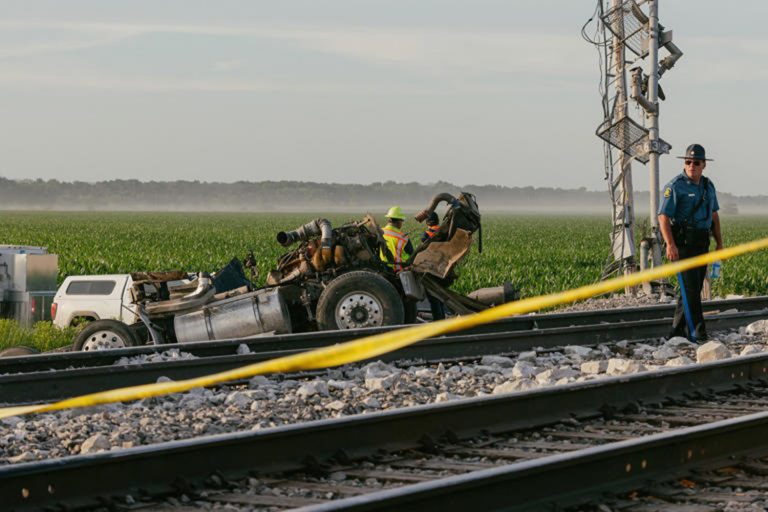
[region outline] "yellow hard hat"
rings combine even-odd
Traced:
[[[405,220],[406,218],[400,206],[392,206],[386,214],[386,218],[391,219]]]

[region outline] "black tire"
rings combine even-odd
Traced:
[[[39,350],[30,347],[24,346],[14,346],[0,351],[0,357],[9,357],[26,356],[30,355],[39,354]]]
[[[91,322],[76,336],[73,346],[73,351],[83,351],[100,350],[135,346],[140,343],[133,330],[122,322],[115,320],[105,319]]]
[[[404,309],[403,302],[395,286],[380,275],[370,271],[354,271],[342,275],[331,281],[319,297],[316,313],[318,327],[323,330],[349,329],[404,324]]]

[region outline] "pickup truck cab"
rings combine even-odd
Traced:
[[[85,325],[75,338],[73,345],[75,351],[86,351],[129,347],[146,343],[148,333],[145,324],[140,321],[139,307],[136,298],[138,292],[143,298],[147,294],[157,293],[157,288],[152,285],[153,276],[144,273],[132,274],[92,275],[68,276],[56,292],[51,308],[51,315],[54,325],[62,328],[70,326]],[[191,275],[178,271],[167,273],[151,273],[159,275],[171,274],[169,278],[163,280],[166,287],[170,285],[189,287]],[[195,288],[197,284],[192,282],[191,287]]]
[[[132,277],[128,274],[117,274],[115,275],[92,275],[70,276],[66,278],[56,293],[51,308],[51,316],[55,325],[62,328],[88,322],[105,319],[117,320],[129,325],[138,321],[136,306],[133,302],[131,294]]]

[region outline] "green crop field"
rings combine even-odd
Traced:
[[[42,245],[59,255],[59,282],[67,275],[118,273],[146,270],[216,271],[234,257],[243,258],[249,249],[254,250],[263,279],[284,251],[275,241],[276,232],[295,228],[320,215],[299,214],[45,212],[0,212],[0,243]],[[524,297],[564,290],[598,281],[608,254],[610,224],[607,218],[596,216],[485,215],[483,225],[483,254],[474,248],[460,270],[460,277],[453,288],[460,292],[467,292],[477,288],[498,285],[509,279]],[[768,250],[724,262],[723,277],[714,284],[714,295],[736,294],[755,295],[768,293]],[[722,219],[726,246],[768,236],[768,217],[733,216]],[[344,221],[356,219],[356,214],[325,214],[335,225]],[[423,226],[411,221],[405,227],[416,242]],[[9,343],[0,325],[0,348]],[[17,328],[13,337],[20,336]]]

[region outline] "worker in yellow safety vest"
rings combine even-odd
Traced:
[[[380,259],[384,261],[397,273],[403,270],[407,266],[407,262],[414,253],[414,248],[408,236],[402,232],[402,228],[405,218],[401,208],[398,206],[394,206],[387,212],[386,216],[388,223],[383,229],[383,236],[387,246],[389,255],[384,250],[380,250]]]

